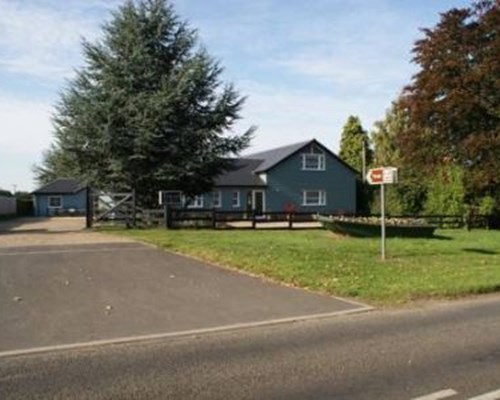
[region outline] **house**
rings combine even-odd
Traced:
[[[84,215],[86,211],[87,197],[87,187],[78,181],[72,178],[59,178],[40,188],[32,192],[34,200],[34,215],[42,217],[61,215]]]
[[[197,196],[189,202],[188,208],[213,208],[228,211],[245,211],[254,210],[258,213],[275,211],[292,211],[318,213],[354,213],[356,209],[356,179],[358,172],[344,162],[325,146],[314,139],[281,147],[235,159],[233,168],[217,178],[212,192]],[[165,202],[182,203],[182,192],[166,192]]]
[[[12,215],[16,214],[17,209],[16,204],[16,198],[8,191],[0,188],[0,215]]]

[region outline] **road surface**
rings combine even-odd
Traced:
[[[367,313],[238,330],[122,344],[109,345],[0,358],[0,399],[56,398],[101,399],[301,399],[414,399],[433,400],[441,398],[487,400],[500,399],[500,296],[489,296],[482,299],[440,304],[409,310],[384,310]]]
[[[77,243],[61,245],[32,245],[21,247],[0,247],[0,352],[23,350],[51,346],[71,346],[78,343],[101,341],[121,341],[144,336],[175,335],[180,332],[220,329],[225,326],[267,324],[277,320],[307,318],[317,314],[328,315],[367,310],[365,305],[276,284],[208,264],[138,243],[78,243],[82,238],[77,235]],[[79,233],[69,232],[70,238]]]

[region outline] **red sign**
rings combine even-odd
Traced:
[[[383,174],[384,168],[376,168],[374,169],[370,169],[367,175],[367,179],[370,184],[382,184],[383,182]]]
[[[367,181],[372,185],[391,184],[397,183],[398,179],[398,172],[397,168],[391,167],[380,167],[378,168],[370,169],[366,177]]]

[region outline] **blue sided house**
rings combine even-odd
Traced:
[[[212,208],[228,211],[248,211],[255,210],[257,214],[261,212],[294,211],[299,212],[348,214],[356,212],[356,180],[358,173],[317,140],[313,139],[308,141],[277,148],[235,159],[231,169],[217,178],[212,192],[197,196],[189,202],[188,208]],[[173,196],[171,203],[182,198],[182,193],[169,192],[168,195]]]
[[[87,187],[75,179],[69,178],[60,178],[36,190],[32,193],[34,200],[34,216],[44,217],[60,215],[84,215],[86,211],[87,191]]]

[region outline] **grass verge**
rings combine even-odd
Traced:
[[[477,230],[469,232],[461,230],[440,230],[435,239],[388,239],[387,244],[388,259],[384,262],[380,261],[379,251],[380,241],[376,239],[353,238],[338,236],[324,230],[292,231],[224,231],[200,230],[122,230],[110,232],[153,244],[159,247],[198,257],[205,260],[246,271],[292,285],[339,296],[348,296],[381,305],[406,303],[410,301],[431,298],[446,298],[500,291],[500,231]]]

